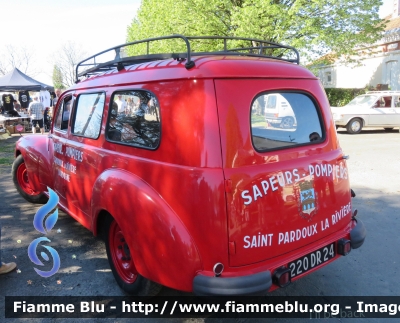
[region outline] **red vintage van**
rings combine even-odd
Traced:
[[[21,137],[16,146],[13,178],[17,189],[26,200],[36,203],[45,202],[50,188],[59,195],[59,206],[94,234],[103,236],[112,272],[122,290],[135,295],[154,295],[164,286],[201,295],[247,295],[260,294],[288,284],[346,255],[363,244],[367,232],[352,206],[354,194],[350,188],[346,158],[339,145],[334,123],[323,87],[313,74],[299,65],[299,54],[294,48],[255,39],[219,37],[188,37],[175,35],[139,41],[115,47],[95,55],[77,65],[77,84],[63,93],[56,106],[50,131],[47,136],[35,135]],[[272,94],[280,95],[293,112],[295,121],[286,127],[275,127],[266,120],[267,99]],[[154,44],[169,41],[184,44],[171,53],[154,53],[151,49]],[[143,55],[126,56],[129,51],[143,45],[147,52]],[[201,45],[215,44],[215,52],[201,52]],[[112,52],[114,58],[101,59]]]

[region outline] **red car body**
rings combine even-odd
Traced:
[[[104,230],[106,217],[111,217],[117,232],[109,242],[111,248],[118,248],[117,238],[125,239],[131,258],[127,263],[115,251],[116,272],[126,284],[134,283],[137,275],[165,286],[202,295],[242,295],[260,293],[285,285],[347,254],[350,248],[358,248],[364,242],[365,230],[360,220],[354,218],[351,203],[351,193],[345,158],[340,147],[326,95],[318,79],[306,69],[294,64],[266,58],[209,55],[193,58],[194,67],[188,70],[181,61],[172,59],[138,64],[122,69],[99,74],[78,83],[63,93],[54,111],[53,123],[48,136],[24,136],[17,142],[16,155],[23,158],[26,177],[16,174],[17,185],[32,195],[52,189],[60,196],[59,206],[97,236]],[[300,94],[313,102],[322,125],[319,141],[263,151],[256,148],[251,121],[252,106],[257,95],[274,92]],[[160,137],[156,147],[137,147],[110,140],[105,135],[109,128],[111,105],[118,91],[147,91],[155,96],[159,107]],[[105,100],[98,138],[88,138],[73,133],[74,114],[80,95],[98,93]],[[72,108],[68,128],[61,130],[56,128],[57,110],[62,108],[64,98],[71,98]],[[301,194],[308,190],[314,194],[314,211],[304,214]]]

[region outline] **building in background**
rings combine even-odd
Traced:
[[[358,63],[347,63],[341,62],[338,58],[331,54],[327,55],[323,58],[326,63],[318,65],[314,63],[313,68],[317,71],[317,75],[325,88],[357,88],[372,87],[378,90],[400,90],[400,0],[393,0],[393,13],[383,19],[386,20],[386,27],[381,39],[376,43],[368,48],[360,48],[358,52],[359,56],[355,57]]]

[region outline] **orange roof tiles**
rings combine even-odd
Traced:
[[[387,16],[389,17],[386,17],[382,20],[386,20],[386,25],[385,30],[391,30],[400,27],[400,16],[397,17],[393,19],[390,19],[391,16]]]

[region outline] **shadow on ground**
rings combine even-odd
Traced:
[[[61,268],[56,274],[48,278],[43,278],[34,271],[35,265],[31,262],[27,254],[27,249],[31,241],[43,235],[35,230],[32,223],[34,215],[40,206],[28,203],[17,193],[12,182],[10,165],[1,165],[0,182],[2,237],[1,243],[3,261],[17,261],[19,273],[15,271],[9,274],[0,276],[0,313],[4,313],[4,296],[125,296],[116,283],[110,270],[103,242],[95,237],[86,229],[66,214],[60,211],[58,222],[48,236],[51,241],[50,245],[59,253],[61,260]],[[283,289],[272,292],[271,295],[282,296],[382,296],[398,295],[400,286],[398,281],[400,254],[399,217],[400,200],[397,194],[390,194],[364,187],[354,187],[357,196],[353,201],[353,207],[358,209],[358,216],[364,223],[368,232],[366,241],[360,249],[352,250],[350,254],[296,282]],[[209,318],[210,319],[174,319],[170,322],[218,322],[222,320]],[[164,287],[161,296],[183,296],[188,294]],[[18,138],[13,137],[8,140],[0,140],[0,151],[4,144],[14,144]],[[55,320],[29,319],[29,322],[54,322]],[[300,319],[288,319],[278,322],[300,322]],[[81,322],[83,319],[68,319],[68,322]],[[254,320],[234,320],[239,323]],[[113,322],[129,320],[109,319]],[[100,319],[91,320],[87,322],[104,321]],[[268,322],[274,322],[278,320],[268,319]],[[152,322],[161,321],[152,318]],[[12,323],[18,320],[7,320]]]

